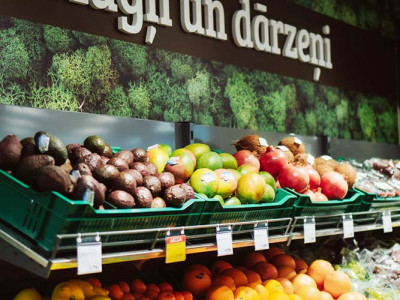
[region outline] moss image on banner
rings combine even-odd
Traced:
[[[391,99],[363,94],[269,73],[201,59],[196,57],[150,48],[144,46],[47,25],[43,25],[8,17],[0,17],[0,103],[58,110],[87,112],[100,114],[177,122],[185,121],[199,124],[238,128],[246,128],[264,131],[291,132],[306,135],[327,135],[333,137],[391,143],[397,143],[397,114],[395,102]]]

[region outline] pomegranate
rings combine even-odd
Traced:
[[[309,189],[314,192],[315,192],[320,185],[321,179],[320,175],[319,174],[312,166],[308,164],[305,167],[308,173],[310,178]]]
[[[315,193],[311,190],[309,189],[302,194],[304,194],[309,196],[311,201],[316,201],[315,198]]]
[[[348,186],[346,181],[342,175],[334,171],[331,171],[324,174],[321,179],[321,184],[322,192],[326,195],[328,199],[343,199],[347,193],[348,189]]]
[[[309,175],[305,167],[295,164],[288,164],[282,168],[278,175],[278,179],[282,188],[286,187],[291,188],[297,192],[302,193],[306,191],[308,187],[310,179]]]
[[[318,188],[317,191],[314,192],[314,200],[312,201],[328,201],[328,199],[326,195],[321,192],[321,188]]]
[[[269,173],[274,177],[277,178],[282,168],[288,165],[288,159],[286,155],[282,151],[271,146],[269,146],[266,151],[260,158],[261,171],[265,171]]]
[[[259,170],[260,170],[260,163],[258,159],[253,153],[248,150],[241,150],[239,151],[238,151],[234,154],[233,155],[237,161],[238,167],[244,164],[250,164],[254,166]]]

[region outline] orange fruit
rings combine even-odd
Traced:
[[[271,294],[270,293],[268,300],[290,300],[289,296],[286,293],[282,292],[276,292]]]
[[[323,291],[321,291],[322,300],[334,300],[332,296],[332,295],[327,292]]]
[[[316,260],[312,262],[308,268],[307,275],[308,275],[314,279],[317,284],[317,286],[322,286],[327,275],[335,271],[331,263],[325,260]]]
[[[124,294],[130,293],[130,288],[128,283],[126,282],[122,282],[124,281],[120,282],[117,284],[121,287],[121,291],[122,290]]]
[[[201,298],[205,293],[211,286],[211,278],[208,274],[201,271],[195,270],[191,270],[184,273],[182,282],[183,288],[189,291],[195,296],[199,298]]]
[[[158,295],[157,300],[175,300],[175,297],[173,293],[168,291],[163,291],[165,292],[162,292]]]
[[[294,293],[294,289],[293,285],[289,279],[283,278],[277,278],[276,280],[281,284],[286,294],[292,294]]]
[[[282,249],[278,247],[271,247],[265,251],[265,256],[267,260],[268,261],[269,261],[275,256],[279,254],[285,254],[285,251]]]
[[[215,286],[213,287],[207,291],[205,298],[205,300],[234,300],[234,295],[233,291],[229,288],[225,286]]]
[[[267,280],[262,283],[266,289],[267,289],[270,294],[277,292],[284,292],[284,289],[280,282],[276,280],[272,279],[268,280]]]
[[[235,282],[236,287],[238,288],[238,287],[247,285],[248,281],[247,277],[244,272],[234,268],[230,269],[227,269],[221,272],[221,275],[226,275],[232,277]]]
[[[343,294],[336,300],[367,300],[367,298],[362,294],[358,292],[350,292],[348,293]]]
[[[167,282],[162,282],[157,286],[159,287],[159,291],[162,292],[172,292],[173,290],[173,288],[171,284]]]
[[[251,252],[246,255],[243,260],[243,265],[247,268],[251,268],[255,266],[258,262],[262,261],[266,262],[267,261],[265,257],[262,253],[258,252]]]
[[[296,292],[296,294],[300,296],[304,299],[309,300],[322,300],[322,296],[320,291],[315,287],[309,286],[301,286]]]
[[[147,297],[152,300],[158,299],[157,298],[159,294],[159,291],[153,290],[155,289],[150,289],[149,291],[148,289],[145,295]]]
[[[209,269],[205,266],[201,264],[193,264],[189,266],[186,270],[186,271],[197,270],[203,272],[207,274],[211,277],[211,273],[210,269]]]
[[[274,256],[270,262],[277,267],[280,266],[287,266],[293,269],[297,268],[296,267],[296,264],[294,258],[291,256],[287,254],[279,254],[275,256]]]
[[[225,261],[221,260],[219,260],[214,262],[211,268],[212,274],[215,275],[220,273],[224,270],[233,268],[233,266],[229,263]]]
[[[135,279],[131,281],[130,286],[132,293],[138,293],[142,294],[146,293],[147,289],[147,287],[144,282],[140,279]]]
[[[294,291],[297,295],[297,291],[303,286],[311,286],[317,288],[317,286],[314,280],[309,276],[305,274],[297,274],[291,281],[293,285]]]
[[[236,285],[234,280],[231,276],[225,275],[218,275],[212,279],[212,286],[226,286],[232,290],[234,290],[236,289]]]
[[[248,285],[248,286],[253,289],[259,294],[260,298],[260,300],[268,300],[269,295],[269,291],[261,284],[256,283],[252,283]]]
[[[122,298],[124,293],[123,292],[121,288],[118,284],[111,284],[105,289],[108,289],[109,293],[109,296],[112,298],[120,299]]]
[[[348,275],[341,271],[335,271],[333,272],[328,274],[325,279],[324,284],[324,290],[329,293],[335,298],[337,298],[343,294],[347,293],[351,291],[351,281]]]
[[[296,272],[293,268],[286,266],[278,266],[277,268],[278,274],[278,278],[286,278],[290,280],[291,279],[298,274]]]
[[[146,285],[147,291],[152,290],[156,291],[158,293],[160,292],[160,288],[155,284],[154,283],[150,283]]]
[[[251,283],[256,283],[261,284],[262,282],[260,275],[256,272],[251,270],[245,270],[244,272],[247,277],[249,285]]]
[[[177,291],[176,291],[174,292],[173,293],[173,294],[175,298],[175,300],[184,300],[184,297],[182,293]]]
[[[269,263],[265,262],[258,262],[253,268],[253,270],[257,272],[260,276],[262,281],[264,281],[268,279],[276,279],[278,276],[278,272],[275,266]]]
[[[296,266],[295,271],[298,273],[306,273],[308,268],[308,267],[307,263],[303,260],[304,259],[298,258],[293,259],[295,260]]]
[[[181,291],[182,294],[184,298],[184,300],[193,300],[193,296],[191,292],[187,291]]]
[[[242,287],[237,288],[234,293],[234,297],[235,299],[248,300],[260,300],[260,298],[259,294],[255,290],[251,288],[246,286],[242,286]],[[221,299],[217,299],[219,300],[226,299],[222,298]]]

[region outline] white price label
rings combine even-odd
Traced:
[[[303,226],[304,228],[304,243],[315,243],[316,241],[316,231],[315,222],[305,222]]]
[[[332,159],[332,157],[327,155],[323,155],[322,157],[321,155],[321,158],[327,161]]]
[[[343,219],[343,234],[344,238],[353,238],[354,236],[354,224],[353,219],[350,215],[350,217],[346,218]]]
[[[307,162],[311,165],[313,165],[315,160],[315,157],[313,155],[309,154],[307,156]]]
[[[232,231],[222,231],[217,233],[216,237],[217,241],[217,248],[218,256],[222,256],[231,255],[233,254],[232,235]]]
[[[102,246],[101,242],[94,242],[92,243],[78,243],[77,248],[77,253],[78,275],[90,274],[95,273],[102,273]]]
[[[268,230],[268,228],[266,227],[262,227],[260,228],[255,228],[254,231],[254,235],[255,251],[269,249]]]
[[[382,216],[383,227],[384,233],[389,233],[393,231],[391,215],[391,212],[389,211],[385,212],[384,212]]]
[[[275,147],[285,152],[286,152],[290,150],[285,146],[281,145],[277,145],[279,146]]]
[[[201,180],[202,181],[206,183],[209,183],[215,181],[215,179],[216,179],[214,175],[210,173],[206,173],[202,175]]]
[[[295,137],[294,139],[294,143],[300,145],[302,144],[302,142],[299,138]]]
[[[44,134],[41,134],[38,138],[36,142],[37,142],[37,145],[40,152],[42,154],[49,150],[50,137]]]
[[[147,150],[150,150],[160,148],[159,144],[157,144],[147,147]]]
[[[259,137],[259,142],[261,146],[267,147],[268,145],[267,140],[265,138]]]

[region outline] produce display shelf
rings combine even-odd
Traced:
[[[368,211],[379,211],[386,210],[395,209],[400,207],[400,196],[390,197],[381,197],[374,193],[370,193],[366,191],[361,190],[359,191],[367,195],[363,198],[362,202],[363,210]]]

